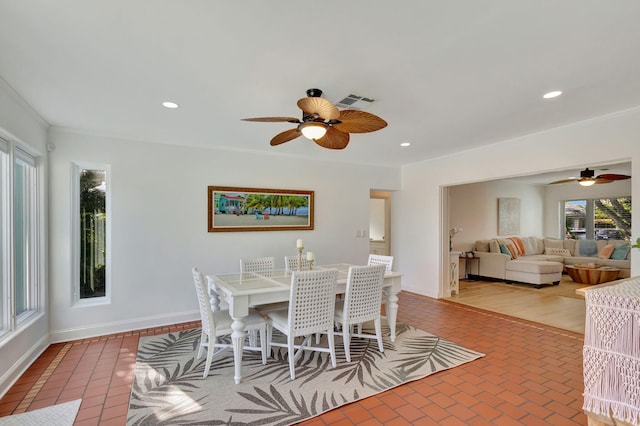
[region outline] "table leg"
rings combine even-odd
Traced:
[[[390,338],[393,343],[396,337],[396,323],[398,308],[398,301],[397,292],[392,287],[388,291],[387,304],[386,302],[385,311],[387,316],[387,320],[390,328]]]
[[[245,325],[241,318],[234,318],[231,326],[232,330],[231,338],[233,347],[234,359],[234,380],[236,384],[240,383],[242,378],[241,369],[242,364],[243,346],[244,340],[246,336],[244,329]]]

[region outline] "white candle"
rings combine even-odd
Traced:
[[[296,246],[297,244],[297,248],[302,248],[304,247],[303,242],[303,240],[301,239],[297,239]]]
[[[307,260],[309,261],[313,261],[315,259],[314,256],[313,252],[307,252]]]

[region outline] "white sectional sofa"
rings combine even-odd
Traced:
[[[585,264],[590,263],[618,268],[621,270],[619,277],[626,278],[630,276],[630,245],[629,241],[611,240],[582,240],[529,237],[498,237],[496,238],[476,241],[474,254],[479,258],[478,276],[506,281],[521,281],[508,276],[513,276],[516,271],[527,271],[532,269],[533,264],[527,265],[510,264],[509,262],[543,261],[550,262],[557,262],[563,265]],[[541,274],[549,270],[541,265],[537,268],[541,271],[536,278],[534,271],[530,281],[523,281],[533,284],[541,284]],[[516,253],[512,254],[515,249]]]

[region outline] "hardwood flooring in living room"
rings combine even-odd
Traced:
[[[585,316],[585,300],[574,292],[588,285],[574,283],[568,276],[563,274],[561,282],[558,286],[547,286],[537,289],[530,285],[517,283],[509,284],[499,281],[478,281],[461,280],[459,294],[450,296],[447,300],[551,326],[578,333],[584,334]]]

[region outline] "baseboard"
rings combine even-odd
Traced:
[[[49,346],[49,336],[46,335],[41,338],[26,352],[22,355],[0,379],[0,399],[4,396],[15,383]]]
[[[106,323],[77,328],[61,330],[54,330],[50,332],[50,343],[58,343],[76,340],[137,330],[151,328],[180,323],[200,320],[200,315],[199,311],[191,311],[176,314],[162,315],[125,320]]]

